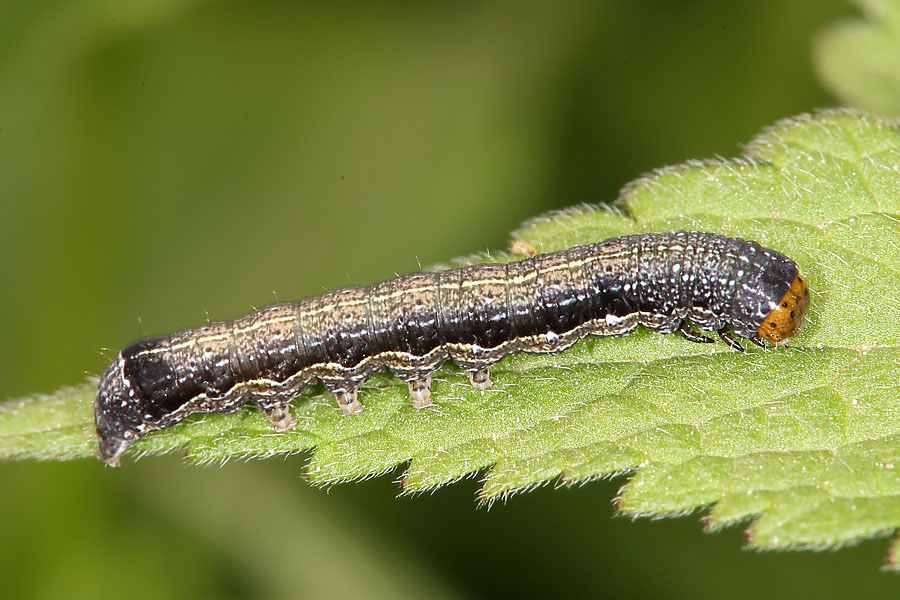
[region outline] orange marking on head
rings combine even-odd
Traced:
[[[810,302],[810,294],[806,281],[798,274],[785,295],[774,310],[770,313],[757,332],[761,337],[772,342],[777,343],[795,335],[801,327],[805,314]]]

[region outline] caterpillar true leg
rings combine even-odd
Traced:
[[[715,340],[705,335],[698,333],[692,329],[688,321],[685,320],[681,322],[677,331],[683,337],[689,341],[697,343],[714,343]]]
[[[740,352],[745,352],[745,349],[737,338],[733,334],[729,325],[727,325],[716,331],[721,339],[725,342],[733,349]]]

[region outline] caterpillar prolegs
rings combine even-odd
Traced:
[[[253,400],[280,431],[296,425],[288,404],[316,380],[333,393],[344,415],[363,411],[356,390],[375,373],[386,369],[406,382],[415,408],[431,405],[431,374],[449,359],[467,372],[472,385],[481,391],[491,386],[489,367],[514,352],[558,353],[585,336],[623,336],[642,326],[661,333],[677,332],[692,342],[714,342],[694,328],[714,332],[733,349],[744,351],[737,335],[763,347],[765,340],[776,343],[797,334],[809,302],[809,290],[794,260],[752,242],[699,231],[624,236],[505,264],[480,264],[434,273],[414,273],[365,287],[348,287],[294,303],[274,305],[234,320],[137,342],[121,351],[102,376],[94,408],[101,460],[117,467],[123,452],[147,433],[172,426],[193,413],[231,413]]]

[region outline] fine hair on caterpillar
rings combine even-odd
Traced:
[[[366,287],[347,287],[297,302],[273,305],[229,322],[211,323],[195,329],[139,341],[122,350],[101,377],[95,407],[100,459],[117,467],[124,452],[145,434],[172,426],[193,413],[232,413],[252,400],[280,432],[296,426],[289,404],[308,386],[318,381],[333,394],[344,415],[363,412],[357,388],[374,374],[386,369],[407,383],[414,408],[432,405],[431,376],[448,358],[468,373],[470,383],[479,391],[491,387],[489,366],[516,352],[543,354],[562,352],[586,336],[623,336],[641,326],[660,333],[678,333],[692,342],[709,343],[715,340],[697,330],[713,331],[734,350],[744,351],[740,337],[764,347],[764,341],[778,343],[798,333],[810,300],[809,289],[794,260],[751,241],[702,232],[634,234],[503,264],[479,264],[433,273],[412,273]]]

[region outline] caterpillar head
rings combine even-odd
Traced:
[[[101,379],[95,404],[95,423],[99,442],[98,457],[109,465],[119,467],[121,455],[140,437],[139,428],[141,413],[138,400],[130,383],[124,374],[124,360],[120,354],[104,373]]]
[[[788,290],[777,306],[766,318],[757,332],[761,337],[774,343],[779,343],[797,334],[801,326],[810,302],[810,295],[808,285],[799,273]]]

